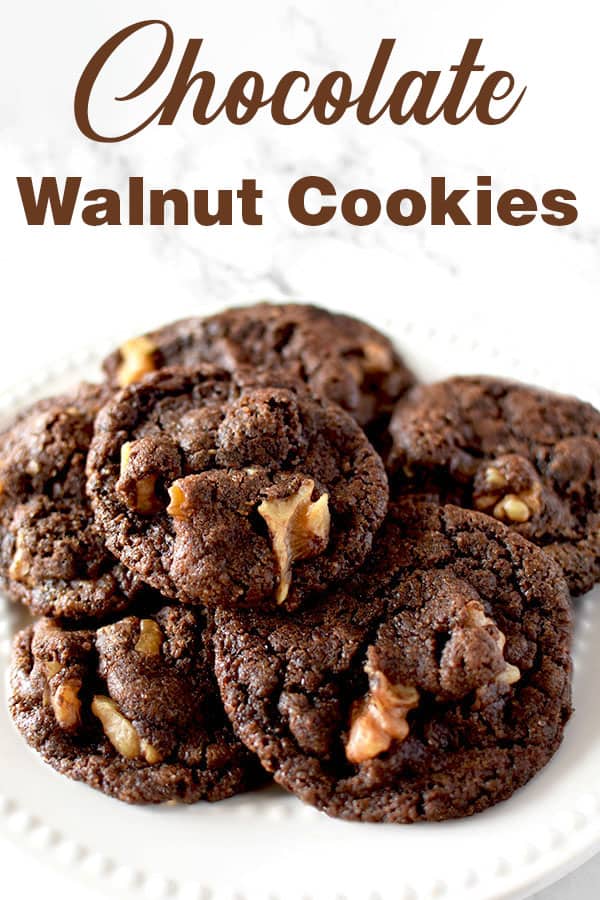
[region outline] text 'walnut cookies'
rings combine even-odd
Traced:
[[[467,816],[508,797],[545,765],[558,747],[570,710],[570,607],[566,582],[552,558],[492,518],[450,506],[440,507],[409,498],[392,509],[364,569],[349,586],[289,616],[217,609],[214,634],[216,671],[224,703],[236,732],[281,785],[331,815],[368,821],[409,822]]]
[[[191,609],[167,607],[146,618],[129,617],[95,630],[65,630],[44,619],[22,631],[15,640],[11,678],[10,709],[16,724],[28,743],[59,772],[130,803],[192,802],[202,799],[219,800],[259,784],[263,779],[257,761],[236,739],[222,709],[212,671],[211,652],[201,612]]]
[[[435,384],[414,388],[397,406],[390,426],[393,442],[391,469],[397,473],[399,490],[423,489],[436,491],[442,500],[486,512],[548,551],[562,567],[573,594],[582,594],[600,579],[600,413],[589,404],[532,387],[490,377],[457,377]]]
[[[104,362],[104,368],[112,382],[122,386],[138,380],[145,375],[162,367],[176,365],[195,366],[205,361],[233,371],[242,366],[257,366],[273,369],[281,368],[289,374],[305,382],[315,394],[338,403],[363,426],[368,426],[391,411],[395,401],[415,380],[386,337],[365,323],[346,315],[333,313],[311,305],[262,303],[253,306],[229,309],[217,315],[205,318],[188,318],[126,342]]]
[[[114,555],[164,595],[186,602],[228,606],[297,606],[310,591],[319,591],[355,570],[365,558],[387,507],[388,487],[383,465],[356,422],[336,405],[315,398],[303,387],[256,387],[256,373],[247,384],[241,376],[205,367],[198,369],[164,369],[122,390],[99,414],[88,460],[88,488],[98,522]]]
[[[12,427],[0,437],[0,574],[2,586],[11,597],[24,603],[35,613],[70,618],[102,617],[124,609],[143,587],[139,579],[127,570],[107,551],[85,494],[85,465],[96,412],[111,394],[104,387],[83,384],[71,394],[41,401],[20,415]]]

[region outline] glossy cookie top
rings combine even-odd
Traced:
[[[342,818],[394,822],[444,819],[472,814],[504,799],[533,776],[557,750],[570,709],[570,608],[567,588],[559,568],[546,554],[492,518],[451,506],[441,507],[409,498],[393,507],[363,570],[344,588],[292,615],[260,615],[248,610],[217,610],[214,632],[216,671],[226,709],[238,734],[283,787],[328,813]]]
[[[572,593],[579,594],[589,590],[600,577],[600,411],[575,398],[558,395],[541,389],[491,377],[459,377],[412,389],[396,407],[390,427],[393,443],[390,468],[395,472],[396,489],[402,491],[421,489],[436,491],[442,500],[483,511],[506,524],[551,553],[563,568]]]
[[[88,488],[98,523],[112,552],[162,594],[185,602],[227,606],[296,607],[312,591],[319,591],[355,570],[365,558],[387,507],[388,487],[383,465],[356,422],[336,405],[315,398],[301,385],[267,386],[272,374],[248,377],[203,366],[198,369],[166,368],[122,390],[99,414],[88,460]]]

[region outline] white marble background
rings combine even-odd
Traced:
[[[51,4],[30,2],[3,8],[4,39],[0,68],[0,235],[2,242],[3,351],[0,357],[0,383],[9,384],[76,346],[89,346],[101,335],[124,335],[175,316],[254,298],[303,298],[343,309],[347,301],[363,304],[366,317],[372,295],[406,309],[407,317],[434,323],[451,309],[458,330],[462,323],[509,341],[516,356],[543,345],[548,359],[560,354],[596,379],[600,269],[600,190],[596,85],[597,15],[590,0],[503,3],[377,0],[367,3],[309,0],[207,4],[56,0]],[[364,78],[381,37],[398,37],[392,70],[445,67],[458,61],[468,37],[484,37],[481,59],[489,68],[508,68],[528,90],[520,109],[505,125],[487,129],[476,124],[395,127],[384,122],[365,129],[348,118],[328,129],[308,122],[292,128],[275,127],[266,116],[240,129],[220,121],[204,129],[193,124],[188,104],[170,129],[152,126],[133,141],[99,146],[82,138],[72,118],[72,96],[81,70],[99,44],[124,24],[148,17],[164,17],[174,26],[178,51],[190,35],[206,37],[199,61],[215,72],[221,85],[242,69],[257,68],[268,79],[297,66],[316,77],[335,67]],[[340,221],[312,230],[296,224],[286,210],[290,184],[304,174],[325,174],[343,191],[364,186],[385,193],[404,186],[423,190],[432,175],[444,175],[452,185],[472,187],[478,174],[490,174],[496,187],[522,187],[539,196],[550,187],[568,187],[577,193],[579,218],[574,227],[432,227],[425,224],[405,229],[383,222],[359,230]],[[14,176],[81,175],[87,187],[123,187],[129,175],[143,175],[150,187],[237,187],[242,177],[255,177],[264,191],[263,227],[67,227],[30,227],[25,223]],[[598,897],[600,866],[596,861],[542,895],[545,900]],[[44,898],[93,896],[80,887],[28,860],[28,871],[44,888]],[[13,883],[24,857],[0,841],[0,866],[5,884]]]

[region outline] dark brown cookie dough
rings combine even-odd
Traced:
[[[413,389],[395,409],[390,428],[394,446],[390,460],[397,492],[426,489],[437,491],[442,501],[480,510],[498,519],[547,551],[561,564],[573,594],[585,593],[600,579],[600,412],[578,399],[492,377],[459,377]]]
[[[85,464],[96,412],[112,393],[104,387],[82,384],[74,393],[41,401],[21,414],[0,439],[0,583],[13,599],[23,602],[35,613],[70,618],[100,618],[123,609],[143,588],[140,579],[124,569],[106,549],[85,494]]]
[[[441,507],[408,498],[392,508],[363,571],[345,588],[291,615],[259,615],[250,610],[216,610],[214,635],[216,672],[225,706],[237,733],[281,785],[331,815],[349,819],[392,822],[445,819],[473,814],[508,797],[546,764],[559,745],[570,710],[570,608],[567,587],[558,566],[545,553],[490,517],[451,506]]]
[[[64,630],[51,620],[44,619],[22,631],[15,640],[11,676],[10,712],[25,739],[57,771],[129,803],[193,802],[201,799],[220,800],[257,785],[263,778],[257,761],[234,736],[222,708],[212,670],[212,654],[202,612],[181,607],[165,607],[146,618],[128,617],[97,630]]]
[[[113,383],[125,385],[163,366],[179,365],[192,366],[208,362],[230,370],[249,365],[283,369],[293,376],[306,382],[315,394],[339,403],[363,426],[370,425],[390,412],[395,401],[414,381],[414,377],[397,353],[389,339],[365,323],[346,315],[333,313],[311,305],[260,303],[249,307],[233,308],[207,318],[190,318],[176,322],[126,343],[106,359],[104,368]]]
[[[297,606],[310,591],[320,591],[359,568],[387,509],[388,485],[382,463],[355,421],[336,405],[315,398],[303,387],[254,387],[239,376],[204,366],[199,369],[165,369],[122,390],[99,414],[88,460],[88,491],[108,546],[122,562],[163,594],[186,602],[228,606]]]

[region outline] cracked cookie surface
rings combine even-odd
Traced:
[[[123,389],[99,414],[88,460],[88,489],[97,519],[112,552],[162,594],[185,602],[232,606],[297,606],[310,591],[320,591],[358,568],[368,552],[387,507],[388,485],[382,462],[355,421],[337,405],[313,397],[303,385],[268,386],[271,375],[230,373],[210,367],[165,369]]]
[[[441,501],[479,510],[500,520],[551,554],[563,569],[573,595],[583,594],[600,579],[600,413],[588,403],[533,387],[491,377],[458,377],[411,390],[397,406],[389,426],[393,442],[390,463],[397,491],[427,490],[438,493]]]
[[[140,579],[125,569],[107,550],[87,499],[85,465],[96,412],[111,394],[105,387],[84,383],[70,394],[41,401],[21,413],[11,427],[0,436],[0,578],[2,586],[11,597],[27,605],[34,613],[67,618],[101,618],[124,609],[144,589]]]
[[[225,707],[237,733],[279,784],[331,815],[349,819],[392,822],[445,819],[473,814],[510,796],[546,764],[559,745],[570,710],[570,664],[571,616],[567,587],[559,568],[547,555],[503,525],[479,513],[408,498],[392,506],[365,566],[348,587],[291,615],[259,615],[249,610],[216,610],[214,635],[216,671]]]
[[[22,631],[15,640],[11,673],[10,709],[15,723],[29,744],[59,772],[129,803],[193,802],[201,799],[220,800],[259,784],[264,779],[257,761],[234,736],[221,705],[212,669],[211,649],[202,612],[181,607],[165,607],[145,618],[130,616],[96,630],[66,630],[46,618]]]
[[[229,309],[219,314],[205,318],[187,318],[127,342],[104,361],[104,368],[111,382],[122,385],[137,380],[149,372],[165,366],[179,365],[192,366],[207,362],[231,370],[248,365],[269,368],[282,368],[289,374],[305,382],[315,394],[338,403],[364,427],[389,414],[395,401],[415,380],[387,337],[365,323],[344,314],[338,314],[310,305],[261,303],[252,306]]]

